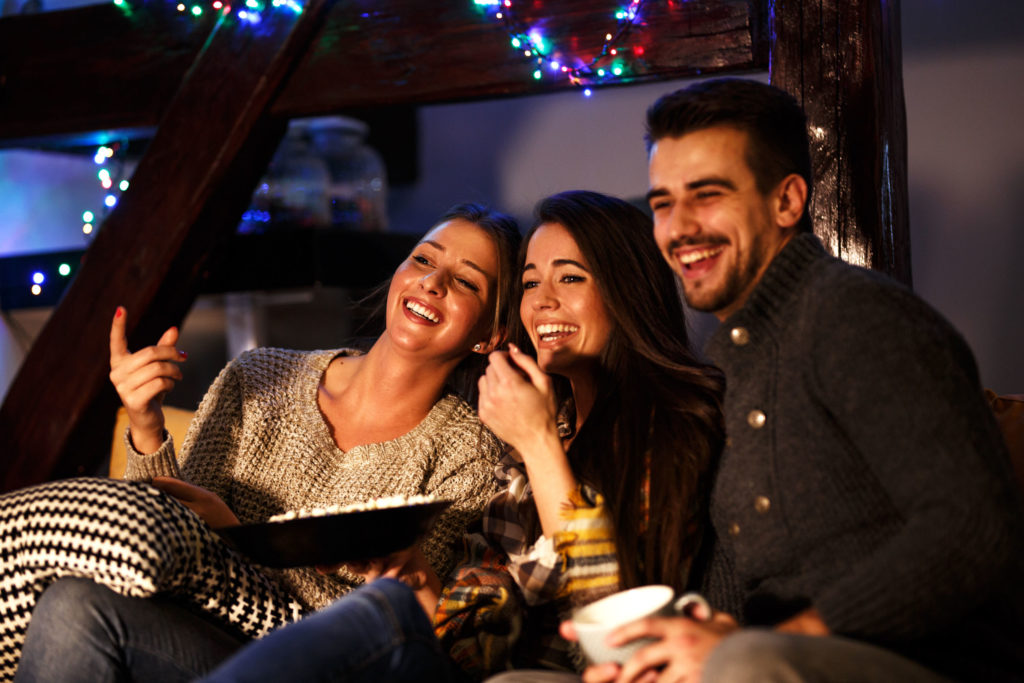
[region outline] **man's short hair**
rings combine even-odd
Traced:
[[[763,194],[767,193],[787,176],[795,172],[804,178],[808,189],[804,213],[800,221],[800,230],[810,232],[812,228],[809,212],[812,190],[812,176],[806,114],[791,95],[773,86],[747,79],[725,78],[699,82],[661,97],[648,109],[645,136],[648,151],[661,138],[677,138],[694,131],[719,126],[733,127],[746,133],[749,141],[746,152],[746,161],[754,176],[758,190]]]

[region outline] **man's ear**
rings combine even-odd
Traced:
[[[779,183],[774,194],[775,201],[773,206],[776,224],[783,228],[791,228],[797,225],[806,210],[807,192],[807,184],[803,177],[798,174],[790,174]]]

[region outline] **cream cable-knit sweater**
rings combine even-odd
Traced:
[[[263,347],[240,355],[223,369],[204,398],[184,440],[179,465],[170,435],[156,453],[145,455],[136,452],[126,434],[128,457],[125,479],[146,480],[158,475],[179,477],[217,493],[244,523],[258,522],[289,510],[355,503],[392,495],[435,495],[455,502],[440,519],[421,547],[442,580],[454,565],[452,548],[498,487],[493,472],[500,455],[500,445],[465,402],[450,393],[437,402],[423,421],[406,434],[390,441],[357,446],[345,452],[338,448],[317,405],[318,385],[332,358],[359,353],[351,350],[299,351]],[[349,573],[327,577],[307,569],[266,570],[308,608],[319,609],[339,597],[361,580]]]

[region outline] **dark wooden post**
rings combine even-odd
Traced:
[[[798,97],[808,114],[816,187],[811,207],[816,233],[835,254],[847,261],[880,270],[908,285],[912,284],[907,189],[907,146],[898,0],[774,0],[770,7],[770,82]]]
[[[154,342],[164,327],[178,323],[191,305],[205,276],[208,255],[231,234],[257,180],[283,133],[286,121],[269,115],[270,103],[307,49],[331,0],[311,0],[301,15],[271,11],[256,32],[232,16],[220,20],[182,82],[119,205],[106,220],[88,252],[79,273],[31,350],[0,409],[0,435],[6,467],[2,483],[4,490],[90,469],[103,454],[96,449],[109,445],[115,397],[109,387],[109,325],[117,304],[128,308],[129,340],[134,347]]]

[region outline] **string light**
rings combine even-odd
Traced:
[[[101,210],[103,215],[98,217],[94,210],[87,210],[82,213],[82,234],[87,237],[92,235],[95,229],[96,221],[101,219],[118,202],[118,191],[123,192],[128,188],[128,180],[120,178],[124,171],[124,153],[127,149],[127,143],[116,142],[99,146],[93,156],[94,163],[98,166],[97,175],[100,185],[104,192]]]
[[[543,79],[546,72],[557,78],[566,77],[572,84],[583,87],[583,95],[590,98],[594,92],[590,86],[628,79],[631,71],[630,64],[621,53],[630,51],[619,45],[633,26],[640,22],[643,6],[647,0],[627,0],[627,4],[614,13],[615,29],[604,34],[603,43],[596,56],[589,60],[568,54],[549,43],[539,28],[528,26],[513,6],[513,0],[473,0],[475,5],[503,24],[512,47],[536,63],[531,76],[536,80]],[[639,59],[644,55],[643,46],[634,46],[631,53]]]
[[[232,14],[232,7],[223,0],[214,0],[208,4],[201,2],[187,4],[178,0],[172,0],[178,12],[184,14],[189,14],[197,18],[202,16],[205,12],[207,7],[215,12],[226,16]],[[249,24],[256,24],[261,21],[263,13],[267,6],[260,0],[247,0],[244,4],[235,14],[237,18]],[[304,10],[303,4],[297,0],[272,0],[269,6],[276,9],[283,8],[295,14],[301,14]],[[127,12],[131,11],[129,0],[112,0],[113,4]]]

